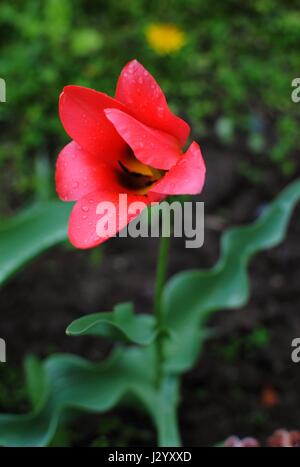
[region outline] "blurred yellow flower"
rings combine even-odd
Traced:
[[[145,32],[147,41],[150,46],[157,54],[162,55],[173,53],[181,49],[186,42],[186,33],[177,26],[173,24],[163,23],[152,23],[147,27]]]

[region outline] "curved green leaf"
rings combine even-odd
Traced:
[[[47,381],[42,362],[34,355],[29,355],[25,360],[25,364],[26,386],[28,395],[31,401],[32,406],[34,410],[39,408],[43,404],[45,399],[47,396],[47,390],[48,386]]]
[[[155,328],[155,320],[152,315],[140,314],[138,315],[134,314],[133,305],[130,303],[116,305],[113,312],[107,312],[97,313],[85,316],[76,320],[69,325],[66,331],[68,335],[74,336],[87,335],[102,336],[117,340],[126,341],[141,345],[148,345],[155,339],[157,332]]]
[[[276,246],[283,240],[293,208],[300,198],[300,180],[294,182],[283,191],[268,207],[257,221],[250,225],[229,229],[223,236],[221,242],[221,256],[216,266],[209,270],[193,270],[180,273],[170,279],[165,289],[163,299],[166,323],[173,331],[174,338],[167,343],[167,352],[169,369],[173,371],[183,371],[191,367],[199,351],[199,346],[203,341],[203,329],[201,325],[213,311],[224,309],[241,307],[247,302],[249,295],[249,282],[247,272],[247,266],[252,256],[258,252]]]
[[[71,208],[70,204],[52,201],[37,204],[16,216],[8,220],[1,220],[0,225],[0,284],[7,280],[11,275],[27,262],[43,251],[60,242],[67,239],[67,224]]]
[[[48,445],[54,436],[62,416],[70,409],[74,409],[97,412],[103,412],[109,410],[127,396],[133,396],[141,402],[153,419],[161,436],[161,443],[168,445],[178,444],[177,432],[169,429],[170,419],[173,424],[176,420],[176,407],[178,400],[178,392],[177,381],[174,379],[166,381],[161,390],[156,389],[154,372],[155,364],[155,351],[153,346],[140,348],[134,347],[117,349],[107,361],[101,364],[94,364],[76,356],[68,355],[55,355],[48,358],[44,363],[43,367],[48,385],[48,396],[38,409],[26,415],[0,415],[0,445],[18,447],[31,446],[36,447]]]

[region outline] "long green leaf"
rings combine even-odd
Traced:
[[[179,273],[170,280],[165,289],[163,299],[166,323],[173,331],[174,338],[168,344],[167,350],[169,369],[173,371],[184,371],[192,366],[205,336],[201,325],[212,312],[228,308],[235,308],[243,306],[247,302],[249,295],[249,282],[247,272],[248,263],[255,253],[276,246],[283,240],[293,208],[300,198],[300,181],[298,180],[287,187],[265,210],[261,217],[252,224],[228,230],[223,236],[221,242],[221,256],[216,266],[209,270],[195,270]]]
[[[58,243],[67,239],[67,224],[71,209],[70,204],[53,201],[49,201],[35,205],[11,219],[0,222],[0,284],[4,283],[11,275],[27,262],[43,251]]]
[[[31,401],[32,406],[34,410],[38,410],[38,409],[44,402],[47,396],[48,385],[42,362],[34,355],[28,355],[25,360],[25,364],[26,386],[28,395]]]
[[[154,341],[157,334],[155,327],[155,320],[153,315],[140,314],[138,315],[134,314],[133,305],[130,303],[124,303],[116,306],[113,312],[104,312],[87,315],[72,322],[67,329],[67,334],[73,336],[90,335],[107,337],[113,340],[129,342],[141,345],[147,345]]]
[[[49,445],[54,436],[62,416],[70,409],[98,412],[103,412],[112,408],[126,396],[133,396],[142,403],[153,419],[161,436],[162,442],[169,445],[178,444],[177,432],[170,432],[165,420],[175,419],[177,400],[178,402],[176,382],[164,384],[162,391],[157,391],[155,384],[155,352],[153,346],[139,348],[134,347],[116,350],[109,360],[102,364],[94,364],[76,356],[68,355],[54,355],[45,360],[43,367],[48,385],[48,397],[41,408],[26,415],[0,415],[0,445],[18,447],[31,446],[36,447]]]

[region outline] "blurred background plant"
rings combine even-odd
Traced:
[[[0,72],[7,82],[7,105],[2,105],[0,116],[1,124],[0,181],[2,189],[0,212],[5,213],[11,208],[22,203],[38,189],[37,160],[52,162],[66,140],[57,115],[58,92],[65,84],[72,83],[89,86],[110,93],[114,92],[114,83],[121,66],[134,57],[141,60],[157,78],[165,91],[174,110],[190,120],[194,134],[200,138],[217,138],[230,146],[242,143],[251,155],[240,163],[242,172],[256,183],[262,182],[270,164],[287,176],[296,171],[294,156],[299,146],[297,137],[299,109],[290,99],[291,81],[300,71],[300,58],[298,47],[300,36],[300,17],[296,0],[287,4],[282,0],[258,0],[245,4],[235,0],[219,2],[212,8],[207,2],[195,0],[180,0],[143,2],[134,0],[128,2],[96,0],[92,1],[82,0],[34,0],[10,2],[3,0],[0,7],[1,47]]]

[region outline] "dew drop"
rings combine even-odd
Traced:
[[[74,181],[72,185],[72,188],[75,189],[79,187],[79,182],[78,181]]]
[[[89,207],[84,205],[81,207],[82,211],[87,212],[89,211]]]
[[[164,109],[163,107],[159,107],[157,108],[158,116],[159,118],[163,118],[164,114]]]

